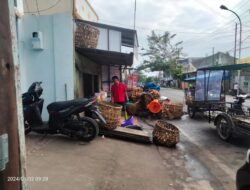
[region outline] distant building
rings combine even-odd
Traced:
[[[182,59],[178,60],[178,63],[183,65],[183,69],[184,73],[194,72],[198,69],[200,68],[212,66],[219,65],[229,65],[234,64],[234,57],[231,56],[227,53],[225,53],[219,52],[215,54],[210,56],[204,57],[191,57],[184,59]]]

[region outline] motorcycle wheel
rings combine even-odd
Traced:
[[[83,141],[88,142],[94,139],[99,133],[99,128],[97,122],[93,119],[89,117],[83,117],[82,116],[81,121],[84,122],[84,125],[81,125],[81,129],[79,130],[78,131],[76,135],[79,140]]]

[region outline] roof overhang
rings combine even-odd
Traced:
[[[139,46],[137,34],[137,31],[132,29],[124,28],[110,25],[94,22],[79,19],[75,19],[76,22],[82,22],[86,24],[87,24],[100,28],[106,29],[113,30],[121,32],[121,42],[123,46],[130,47],[134,48],[135,46],[137,47]]]
[[[245,64],[240,64],[226,65],[218,66],[206,67],[198,69],[199,70],[240,70],[250,68],[250,63],[243,63]]]
[[[86,57],[96,63],[102,65],[122,66],[131,66],[133,63],[133,53],[128,54],[124,53],[109,51],[96,49],[84,48],[76,48],[76,52]]]

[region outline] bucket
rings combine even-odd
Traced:
[[[150,102],[148,106],[148,108],[151,113],[159,113],[161,110],[161,106],[159,102],[157,101],[159,100],[154,100]]]

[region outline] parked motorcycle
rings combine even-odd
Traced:
[[[245,115],[246,112],[244,111],[243,106],[243,102],[244,104],[246,97],[247,99],[247,95],[239,95],[234,98],[235,100],[232,104],[231,102],[231,107],[228,109],[228,113],[235,115]],[[250,111],[250,109],[247,110]]]
[[[41,82],[34,82],[30,87],[28,91],[22,95],[23,107],[25,130],[25,135],[32,131],[39,133],[57,134],[61,134],[66,135],[70,137],[76,137],[80,140],[86,141],[90,141],[94,139],[99,132],[99,125],[102,125],[106,123],[105,119],[101,115],[96,105],[96,98],[94,97],[88,99],[84,98],[67,101],[55,102],[48,105],[47,108],[49,115],[49,120],[47,124],[43,123],[41,116],[44,101],[41,97],[43,90],[41,86]],[[83,117],[79,115],[82,113],[85,113]]]

